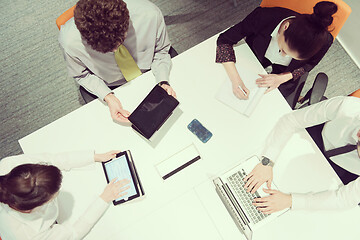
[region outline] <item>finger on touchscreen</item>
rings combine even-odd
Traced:
[[[117,178],[117,177],[113,179],[112,179],[109,184],[116,182]]]
[[[129,184],[128,186],[122,187],[120,187],[120,188],[122,192],[130,188]]]
[[[118,198],[122,197],[128,194],[127,192],[120,192],[117,197]]]
[[[117,184],[120,185],[126,185],[130,183],[131,181],[128,179],[124,179],[117,181]]]

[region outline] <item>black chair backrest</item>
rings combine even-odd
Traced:
[[[305,103],[298,108],[302,108],[319,102],[327,99],[324,95],[328,82],[328,77],[325,73],[321,72],[316,76],[311,89],[309,90],[303,98],[301,102],[301,103]]]
[[[171,58],[172,58],[178,55],[177,51],[171,46],[168,53],[169,53]]]
[[[300,78],[298,83],[295,89],[286,99],[291,108],[294,109],[300,96],[302,90],[304,86],[306,80],[309,73],[307,72],[305,72]]]

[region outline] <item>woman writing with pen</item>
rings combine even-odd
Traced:
[[[316,66],[323,57],[333,42],[333,37],[329,32],[328,28],[332,23],[333,19],[332,15],[337,12],[337,5],[332,2],[325,1],[315,4],[313,14],[300,14],[291,10],[277,7],[273,8],[264,8],[258,7],[243,20],[226,31],[219,36],[217,41],[216,60],[217,63],[222,63],[232,83],[233,91],[234,95],[241,99],[247,99],[250,93],[249,89],[247,89],[235,67],[236,60],[233,48],[234,44],[238,43],[241,39],[246,38],[246,42],[252,50],[262,65],[270,74],[264,75],[260,74],[256,82],[259,87],[268,87],[266,93],[278,87],[284,98],[293,92],[297,85],[299,79],[304,73],[309,71]]]

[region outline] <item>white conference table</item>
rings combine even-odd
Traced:
[[[157,142],[151,143],[137,135],[132,128],[112,121],[107,106],[97,100],[80,108],[27,136],[19,141],[24,153],[59,152],[92,149],[100,153],[114,149],[131,150],[145,193],[145,197],[116,206],[111,206],[85,239],[246,239],[239,231],[218,197],[211,180],[228,169],[255,154],[260,155],[266,137],[281,115],[292,111],[277,89],[264,96],[250,118],[244,116],[214,99],[218,89],[227,78],[225,71],[221,65],[215,63],[216,35],[174,58],[170,79],[170,83],[176,92],[180,105],[160,131],[164,136]],[[284,148],[274,169],[274,180],[280,190],[287,192],[314,192],[337,188],[339,180],[306,132],[304,131],[294,135]],[[254,233],[253,239],[341,239],[345,236],[349,239],[357,239],[360,233],[356,223],[360,220],[359,208],[343,211],[321,211],[317,212],[301,211],[289,211]],[[64,173],[62,190],[59,196],[60,212],[59,222],[76,220],[86,209],[96,195],[101,193],[106,184],[101,164],[95,163],[89,166]],[[185,147],[192,144],[198,149],[201,159],[166,180],[160,177],[156,165]],[[152,72],[148,72],[127,84],[115,90],[125,109],[132,111],[150,90],[155,82]],[[237,48],[237,61],[241,63],[247,71],[262,71],[263,69],[247,46],[242,45]],[[207,144],[201,142],[187,129],[187,125],[195,117],[214,134]]]

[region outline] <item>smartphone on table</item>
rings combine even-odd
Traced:
[[[194,119],[188,124],[187,128],[194,134],[199,138],[199,140],[205,143],[211,138],[213,134],[206,128],[196,119]]]

